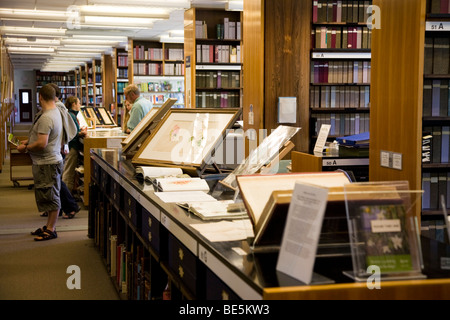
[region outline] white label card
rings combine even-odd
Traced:
[[[328,198],[328,188],[321,187],[305,183],[297,182],[294,188],[291,202],[289,208],[276,269],[286,274],[307,284],[311,283],[317,248]]]
[[[331,125],[327,124],[322,124],[318,137],[315,144],[314,153],[318,153],[322,154],[323,153],[323,149],[327,140]]]

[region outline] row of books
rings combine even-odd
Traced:
[[[450,126],[425,126],[423,129],[423,137],[428,137],[422,140],[422,163],[450,163]]]
[[[184,95],[182,92],[178,93],[174,92],[168,93],[160,93],[162,94],[144,92],[141,95],[150,101],[155,105],[159,105],[164,103],[167,99],[172,98],[176,98],[178,104],[184,104]]]
[[[319,60],[311,61],[311,83],[315,84],[326,83],[340,83],[344,84],[346,83],[369,84],[371,75],[371,61],[337,61]]]
[[[352,135],[361,133],[369,131],[369,127],[370,123],[369,114],[363,113],[343,113],[339,114],[335,113],[328,114],[312,114],[311,118],[315,119],[315,126],[314,131],[317,136],[323,123],[331,125],[329,135],[344,136]]]
[[[445,75],[450,73],[449,67],[450,45],[450,36],[435,36],[437,37],[425,36],[424,62],[424,75],[435,74],[445,74]]]
[[[64,95],[75,95],[76,93],[76,88],[72,87],[74,88],[61,87],[60,90],[61,90],[61,94]]]
[[[54,82],[58,82],[75,81],[75,76],[70,74],[49,74],[38,72],[37,72],[36,76],[36,80],[39,81]]]
[[[162,63],[133,63],[134,73],[136,75],[162,75]]]
[[[240,71],[198,71],[196,74],[196,88],[216,88],[218,89],[223,88],[240,88]]]
[[[319,26],[312,30],[312,48],[322,49],[325,48],[338,49],[342,48],[355,49],[371,49],[371,30],[367,27],[335,27]]]
[[[421,235],[438,241],[443,243],[448,241],[447,228],[446,224],[445,224],[443,219],[441,220],[423,220],[422,218],[421,223]]]
[[[368,108],[370,107],[370,86],[312,86],[310,89],[310,107],[313,108]]]
[[[196,91],[196,107],[199,108],[240,108],[240,94],[236,92],[214,92]]]
[[[241,49],[240,45],[235,46],[227,45],[206,45],[196,44],[196,63],[241,63]]]
[[[445,14],[450,13],[450,1],[446,0],[431,0],[431,2],[430,13],[435,14]]]
[[[128,78],[128,69],[117,69],[117,78]]]
[[[128,65],[128,53],[118,53],[117,58],[117,65],[120,67],[127,67]]]
[[[369,16],[367,12],[368,7],[372,4],[372,1],[348,0],[313,0],[313,23],[334,22],[365,22],[368,20]]]
[[[423,116],[427,117],[434,116],[436,117],[441,116],[445,117],[450,116],[450,95],[449,93],[450,89],[450,85],[449,80],[445,79],[438,80],[424,79],[423,96]]]
[[[147,48],[143,45],[137,46],[133,49],[133,58],[139,60],[184,60],[184,49],[180,48],[169,48],[165,49],[161,48]]]
[[[75,86],[75,82],[73,81],[60,81],[42,80],[37,80],[36,83],[37,86],[43,86],[49,83],[54,83],[60,87],[71,86]]]
[[[181,79],[181,81],[164,81],[146,82],[136,83],[140,90],[140,92],[157,92],[174,91],[183,92],[184,83]]]
[[[165,63],[164,66],[164,75],[170,75],[183,76],[184,74],[184,64],[176,63]]]
[[[450,172],[422,172],[422,188],[424,192],[422,196],[422,210],[437,210],[442,209],[442,207],[440,199],[440,195],[444,195],[446,207],[450,209]]]
[[[125,88],[128,86],[128,82],[118,82],[117,85],[117,92],[119,93],[123,93]]]
[[[237,21],[230,21],[228,17],[225,17],[223,24],[220,23],[216,25],[216,39],[239,40],[241,39],[241,22]],[[208,34],[208,29],[206,21],[201,21],[197,20],[196,23],[195,35],[196,39],[209,39]]]

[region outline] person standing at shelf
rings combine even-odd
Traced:
[[[66,99],[66,106],[71,117],[76,126],[77,130],[77,135],[68,143],[69,149],[69,153],[66,155],[64,163],[64,169],[63,173],[62,178],[63,183],[67,186],[69,190],[73,190],[75,178],[75,170],[78,164],[79,157],[79,153],[83,148],[83,143],[79,140],[87,135],[87,127],[80,128],[77,116],[80,111],[81,107],[80,100],[75,96],[71,96]],[[67,215],[68,218],[72,218],[75,214],[69,213]]]
[[[36,203],[40,211],[48,212],[47,224],[42,229],[40,228],[31,234],[38,236],[34,240],[41,241],[57,238],[56,225],[61,204],[60,198],[61,176],[63,168],[63,161],[61,153],[61,147],[63,139],[63,123],[61,115],[55,101],[56,93],[52,85],[48,84],[42,87],[39,91],[39,101],[42,108],[40,115],[35,118],[29,133],[29,139],[21,143],[17,148],[19,152],[24,153],[29,152],[32,162],[32,170],[34,181]]]
[[[132,104],[131,110],[130,111],[130,115],[129,119],[127,123],[126,133],[130,133],[139,123],[150,110],[154,106],[151,102],[140,95],[140,91],[138,87],[134,84],[129,84],[124,90],[124,94],[127,101]]]
[[[123,102],[125,108],[124,115],[124,117],[122,129],[124,133],[130,133],[126,131],[129,129],[127,128],[127,124],[129,120],[130,116],[130,111],[132,106],[131,102],[130,104],[127,100],[124,100],[124,104]]]

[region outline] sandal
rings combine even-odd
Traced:
[[[41,214],[39,215],[42,217],[48,217],[48,212],[46,211]]]
[[[41,228],[36,229],[34,232],[31,232],[31,235],[39,235],[46,231],[48,229],[46,228],[48,227],[44,226]]]
[[[81,210],[81,207],[78,207],[77,210],[70,213],[68,213],[64,215],[63,214],[63,219],[70,219],[74,218],[77,213]]]
[[[39,237],[33,239],[36,241],[42,241],[49,240],[57,238],[57,234],[56,231],[53,231],[46,229],[44,232],[39,235]]]

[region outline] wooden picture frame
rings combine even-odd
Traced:
[[[121,142],[123,146],[122,151],[123,154],[129,154],[135,151],[142,142],[148,137],[159,122],[164,116],[167,112],[178,100],[174,98],[170,98],[160,107],[153,107],[147,114],[123,141]]]
[[[89,122],[86,118],[85,112],[84,111],[85,107],[82,107],[78,113],[77,115],[77,119],[79,123],[80,127],[81,128],[86,127],[89,129],[93,128],[93,124]]]
[[[100,116],[101,120],[103,126],[116,126],[116,124],[113,118],[109,112],[105,107],[97,107],[98,115]]]
[[[95,126],[100,126],[101,124],[101,123],[98,116],[93,107],[85,107],[84,109],[84,113],[87,119],[94,119],[95,123]]]
[[[142,144],[138,151],[132,159],[133,165],[148,165],[175,166],[185,168],[202,168],[209,164],[212,159],[215,150],[222,141],[226,134],[226,130],[231,128],[239,117],[241,113],[241,109],[229,108],[218,109],[206,108],[198,109],[171,109],[158,124],[151,134]]]

